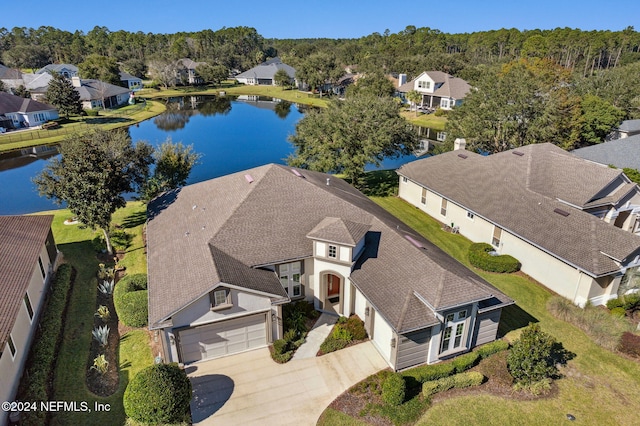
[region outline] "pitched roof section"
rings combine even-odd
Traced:
[[[512,150],[484,157],[471,152],[466,152],[467,158],[463,159],[454,151],[409,163],[399,168],[398,173],[437,193],[572,265],[594,276],[605,275],[621,269],[613,259],[624,260],[640,248],[640,237],[603,222],[597,217],[561,202],[557,198],[578,204],[588,199],[621,172],[579,159],[550,144],[537,144],[518,148],[523,155],[514,155]],[[556,208],[569,212],[568,217],[555,213]],[[593,186],[589,189],[585,182],[590,182]],[[555,183],[558,178],[566,182]],[[557,166],[564,170],[554,170]]]
[[[80,79],[81,87],[74,87],[76,91],[80,94],[81,101],[100,100],[121,94],[130,93],[129,89],[119,86],[93,79]]]
[[[306,236],[317,235],[357,242],[361,235],[365,238],[365,248],[351,277],[355,284],[397,331],[428,326],[433,323],[434,314],[405,312],[408,297],[411,305],[424,304],[416,294],[438,309],[493,295],[508,303],[509,299],[436,247],[417,235],[397,219],[342,180],[325,174],[271,164],[185,187],[165,194],[149,203],[149,221],[147,225],[150,323],[153,327],[198,298],[218,283],[230,280],[249,289],[275,294],[275,289],[256,287],[271,284],[258,282],[272,272],[262,271],[261,267],[311,257],[313,253],[312,241]],[[416,247],[405,235],[413,235],[426,249]]]
[[[235,78],[237,78],[273,79],[277,71],[281,69],[285,70],[291,78],[295,78],[295,68],[281,62],[280,58],[276,57],[260,64],[242,73],[238,74]]]
[[[0,216],[0,350],[2,350],[14,325],[18,313],[23,303],[22,301],[29,285],[41,251],[44,246],[49,233],[53,217],[48,215],[36,215],[32,216]]]
[[[50,105],[29,99],[24,98],[4,92],[0,92],[0,114],[13,113],[17,112],[24,113],[55,110],[56,108]]]
[[[77,75],[78,71],[78,67],[72,64],[49,64],[35,72],[36,74],[56,72],[59,73],[66,69]]]
[[[611,165],[620,168],[630,168],[640,170],[640,135],[634,135],[626,138],[622,138],[578,149],[571,151],[574,155],[584,159],[605,165]]]
[[[463,99],[469,91],[471,87],[466,81],[460,78],[454,77],[446,73],[439,71],[428,71],[422,73],[414,79],[398,87],[398,92],[406,93],[415,89],[415,83],[422,75],[427,74],[435,83],[436,88],[433,93],[424,92],[424,94],[443,97],[448,97],[456,99]]]
[[[20,79],[22,78],[22,74],[20,70],[10,68],[0,64],[0,79],[7,79],[9,80]]]
[[[346,221],[335,217],[326,217],[318,225],[307,234],[308,238],[350,246],[354,246],[365,236],[366,232],[370,229],[370,225],[363,224],[350,221]]]
[[[636,119],[632,120],[624,120],[621,124],[618,129],[619,131],[628,132],[640,132],[640,119]]]

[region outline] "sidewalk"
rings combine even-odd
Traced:
[[[338,316],[325,313],[322,313],[313,327],[309,332],[304,343],[299,347],[292,358],[292,360],[297,360],[309,358],[314,358],[319,350],[322,343],[330,333],[334,325],[338,319]]]

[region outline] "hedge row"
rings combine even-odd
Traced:
[[[474,351],[480,355],[481,359],[484,359],[494,354],[509,349],[509,342],[502,340],[496,340],[494,341],[475,348]]]
[[[519,261],[510,255],[500,255],[494,256],[488,253],[496,249],[488,243],[475,243],[470,246],[468,254],[469,262],[474,266],[485,271],[501,273],[510,273],[518,271],[521,265]]]
[[[462,388],[481,385],[485,379],[484,375],[476,371],[472,371],[470,372],[460,373],[455,375],[423,383],[422,391],[424,396],[430,396],[439,392],[443,392],[453,388]]]
[[[402,375],[397,373],[393,373],[383,382],[382,389],[382,400],[387,404],[393,406],[397,406],[401,405],[404,401],[406,392],[406,384],[404,379]]]
[[[53,372],[59,337],[62,331],[64,312],[71,283],[72,268],[67,263],[59,266],[51,285],[51,294],[41,317],[39,331],[35,337],[30,354],[27,368],[22,379],[19,400],[39,403],[49,399],[47,392],[47,384]],[[46,412],[41,410],[21,412],[21,424],[28,425],[40,425],[45,424]]]
[[[147,279],[146,274],[134,274],[126,276],[118,282],[115,288],[113,296],[114,304],[119,320],[129,327],[145,327],[148,323],[148,302]]]

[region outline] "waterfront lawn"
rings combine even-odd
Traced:
[[[78,273],[70,296],[62,343],[59,349],[53,384],[53,400],[88,402],[90,407],[94,408],[94,403],[109,404],[110,412],[62,412],[52,413],[52,424],[57,425],[79,424],[88,425],[123,424],[125,419],[122,397],[128,381],[141,369],[153,363],[153,358],[149,344],[149,335],[145,329],[134,329],[121,336],[119,348],[119,386],[117,392],[109,397],[98,397],[89,392],[85,383],[85,377],[89,353],[96,301],[97,287],[96,273],[99,263],[91,243],[95,232],[88,228],[83,228],[79,225],[64,225],[63,221],[73,216],[68,210],[57,210],[42,213],[55,215],[52,227],[58,248],[63,253],[65,262],[72,264]],[[146,216],[145,206],[138,202],[129,204],[114,214],[113,222],[122,225],[127,231],[136,234],[122,262],[127,268],[128,273],[146,272],[146,259],[142,236],[142,229]]]
[[[419,113],[416,118],[415,111],[402,111],[401,116],[411,123],[423,127],[428,127],[434,129],[438,131],[443,131],[445,127],[447,120],[446,116],[439,116],[439,117],[432,113],[430,114]]]
[[[477,273],[516,301],[517,305],[503,309],[500,333],[512,342],[519,334],[521,329],[530,322],[538,322],[543,330],[561,342],[566,349],[577,355],[561,370],[562,378],[556,381],[557,389],[551,396],[536,399],[524,400],[493,395],[483,391],[483,387],[463,392],[456,392],[454,397],[439,396],[438,402],[429,407],[417,424],[422,425],[514,424],[533,425],[557,424],[567,421],[567,414],[572,414],[583,424],[609,424],[630,425],[637,424],[637,413],[640,409],[640,364],[599,347],[584,333],[570,324],[556,319],[550,315],[545,305],[552,294],[547,289],[524,274],[496,274],[473,269]],[[465,265],[469,267],[467,253],[470,242],[460,235],[443,231],[440,223],[413,206],[396,197],[372,197],[374,201],[389,211]],[[328,408],[317,424],[328,425],[334,421],[347,425],[361,425],[360,419],[349,420],[346,415]]]

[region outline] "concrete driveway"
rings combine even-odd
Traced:
[[[369,341],[320,357],[298,360],[292,360],[285,364],[277,364],[270,358],[269,350],[265,348],[223,358],[188,365],[186,369],[193,386],[193,399],[191,405],[193,424],[210,425],[315,425],[322,412],[334,399],[350,387],[368,376],[388,367],[371,342]]]

